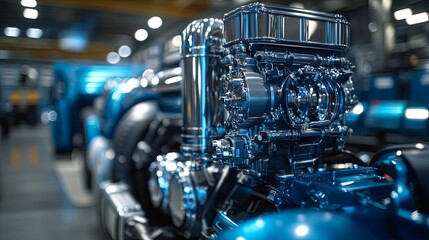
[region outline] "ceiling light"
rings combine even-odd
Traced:
[[[135,32],[134,36],[137,41],[142,41],[146,40],[148,36],[148,32],[144,29],[139,29]]]
[[[118,53],[114,52],[109,52],[106,57],[107,62],[111,64],[116,64],[120,61],[120,57]]]
[[[405,112],[405,117],[408,119],[421,120],[425,120],[429,118],[429,111],[425,108],[407,108]]]
[[[37,1],[35,0],[21,0],[21,5],[25,7],[28,7],[33,8],[37,6]]]
[[[26,32],[27,37],[32,38],[41,38],[41,37],[43,33],[43,31],[41,29],[37,28],[28,28]]]
[[[412,10],[408,8],[404,8],[406,9],[402,9],[394,12],[394,18],[397,20],[402,20],[407,18],[411,16],[412,16]]]
[[[132,52],[130,47],[126,45],[123,45],[119,47],[118,52],[119,56],[125,58],[130,56]]]
[[[173,46],[176,47],[180,47],[181,43],[181,36],[179,35],[175,35],[172,39],[171,41]]]
[[[406,17],[406,22],[408,25],[412,25],[429,21],[429,16],[427,12],[423,12],[423,13],[416,14],[411,16],[407,18]]]
[[[151,18],[148,21],[148,26],[153,29],[157,29],[162,26],[162,22],[163,23],[161,18],[157,16],[155,16]]]
[[[6,27],[4,30],[4,34],[9,37],[18,37],[20,34],[20,29],[15,27]]]
[[[26,18],[31,19],[37,19],[38,17],[38,11],[36,9],[26,8],[25,8],[23,12],[23,16]]]
[[[68,51],[79,52],[83,51],[87,48],[88,42],[88,36],[84,32],[75,30],[67,30],[59,33],[58,40],[59,38],[59,45],[61,49]]]

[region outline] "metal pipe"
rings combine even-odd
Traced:
[[[199,160],[204,160],[206,157],[206,150],[210,143],[212,137],[217,135],[216,130],[216,125],[221,121],[221,113],[219,101],[220,87],[220,59],[223,51],[222,47],[223,35],[223,21],[218,19],[203,19],[194,21],[183,31],[180,63],[182,68],[182,101],[183,123],[181,135],[182,139],[182,145],[181,150],[184,155]]]

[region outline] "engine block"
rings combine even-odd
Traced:
[[[280,6],[255,3],[240,7],[226,14],[223,21],[218,19],[203,19],[194,21],[183,31],[181,54],[182,80],[182,104],[183,124],[181,132],[181,151],[159,156],[149,166],[150,178],[148,183],[153,207],[170,216],[174,226],[184,238],[203,238],[243,239],[240,234],[245,233],[249,239],[260,239],[257,234],[252,237],[242,223],[266,213],[288,211],[292,209],[304,208],[334,211],[339,214],[350,214],[361,220],[367,218],[369,213],[374,213],[376,221],[400,215],[394,209],[405,208],[407,213],[418,209],[412,193],[406,191],[408,181],[403,169],[407,160],[377,156],[372,167],[366,164],[352,153],[343,150],[349,130],[345,118],[345,113],[353,108],[358,102],[353,85],[353,66],[345,55],[349,47],[350,24],[343,16]],[[264,223],[256,221],[251,229],[262,229]],[[376,236],[383,238],[390,237],[389,233],[381,232]],[[397,198],[398,192],[407,192],[406,196]],[[419,225],[419,229],[427,233],[427,226]],[[221,235],[233,229],[239,229],[231,234]],[[371,222],[366,227],[373,231]],[[285,224],[295,224],[303,219],[294,222]]]
[[[228,70],[222,76],[222,94],[221,99],[228,116],[224,124],[226,135],[221,139],[212,141],[215,152],[214,159],[244,170],[248,173],[259,177],[268,176],[273,165],[281,173],[311,172],[320,166],[321,158],[324,154],[340,151],[344,144],[348,129],[344,120],[344,113],[358,103],[353,89],[352,74],[353,66],[343,55],[348,48],[348,38],[349,24],[342,16],[310,12],[305,10],[282,8],[258,4],[243,6],[225,15],[225,56],[223,62]]]

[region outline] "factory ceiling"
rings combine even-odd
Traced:
[[[220,17],[219,13],[228,11],[239,5],[252,2],[248,0],[143,0],[0,0],[0,59],[29,59],[44,60],[65,59],[105,61],[107,52],[116,51],[122,45],[130,46],[132,50],[141,48],[152,41],[156,41],[159,36],[168,31],[176,31],[180,33],[183,26],[194,19],[214,15]],[[368,6],[368,0],[352,0],[348,1],[336,0],[326,0],[316,1],[304,0],[300,1],[308,9],[342,13]],[[148,20],[155,16],[162,18],[162,26],[156,29],[149,27]],[[290,4],[298,1],[288,1],[272,0],[263,2]],[[145,29],[138,31],[140,35],[135,36],[138,29]]]

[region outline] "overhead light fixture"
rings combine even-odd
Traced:
[[[23,16],[28,19],[37,19],[38,17],[38,11],[36,9],[26,8],[25,8],[23,12]]]
[[[42,34],[43,36],[43,31],[41,29],[37,28],[28,28],[26,31],[26,33],[27,37],[32,38],[41,38]]]
[[[405,112],[405,116],[407,119],[420,120],[425,120],[429,118],[429,111],[425,108],[407,108]]]
[[[18,37],[20,34],[20,29],[15,27],[6,27],[4,30],[4,34],[9,37]]]
[[[66,30],[61,32],[58,36],[59,42],[59,47],[63,50],[75,52],[79,52],[83,51],[87,48],[88,42],[88,37],[86,33],[82,31],[74,30]]]
[[[176,35],[172,38],[171,42],[174,47],[180,47],[181,43],[181,35]]]
[[[146,40],[148,36],[148,32],[144,29],[139,29],[135,32],[134,36],[137,41],[142,41]]]
[[[126,45],[123,45],[119,47],[118,52],[119,56],[123,58],[129,57],[131,55],[132,51],[130,47]]]
[[[397,20],[402,20],[407,18],[411,16],[412,16],[412,10],[409,8],[404,8],[406,9],[402,9],[394,12],[394,18]]]
[[[120,57],[118,53],[114,52],[109,52],[106,57],[107,62],[111,64],[116,64],[120,61]]]
[[[21,0],[21,5],[25,7],[28,7],[33,8],[37,6],[37,1],[35,0]]]
[[[148,26],[153,29],[157,29],[162,26],[162,22],[163,23],[161,18],[157,16],[155,16],[151,18],[148,21]]]
[[[411,16],[407,18],[406,17],[406,22],[408,25],[412,25],[429,21],[429,14],[427,12],[423,12],[418,14],[416,14]]]

